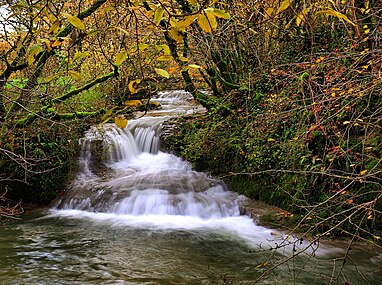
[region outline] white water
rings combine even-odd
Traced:
[[[156,99],[162,106],[162,110],[149,112],[146,116],[129,122],[126,128],[122,130],[111,124],[92,128],[81,141],[82,149],[80,160],[80,172],[70,189],[59,202],[57,207],[49,215],[79,219],[90,219],[97,223],[106,223],[112,227],[121,226],[143,229],[164,230],[210,231],[242,241],[252,246],[265,245],[273,246],[293,242],[284,240],[284,235],[275,231],[257,225],[247,216],[240,214],[240,201],[245,198],[227,190],[222,182],[214,179],[203,173],[193,171],[189,163],[172,154],[160,151],[159,134],[161,130],[161,124],[172,116],[203,111],[199,106],[190,104],[190,94],[183,92],[165,92]],[[102,142],[104,169],[98,172],[92,170],[92,144]]]

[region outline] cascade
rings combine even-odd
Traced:
[[[71,188],[62,198],[57,205],[57,209],[73,209],[94,212],[115,213],[121,215],[177,215],[210,218],[239,216],[239,195],[226,190],[222,182],[212,178],[204,173],[193,171],[189,163],[172,154],[160,151],[160,141],[159,137],[162,123],[173,115],[185,114],[202,111],[201,107],[188,103],[192,98],[187,92],[163,92],[156,100],[162,104],[162,110],[152,111],[146,116],[130,121],[125,129],[119,129],[113,124],[106,124],[101,127],[92,127],[80,142],[82,149],[80,157],[80,170]],[[103,164],[102,171],[96,171],[100,168],[93,166],[98,163]],[[94,155],[102,157],[95,160]],[[101,143],[101,151],[97,148]],[[94,148],[99,152],[94,154]]]

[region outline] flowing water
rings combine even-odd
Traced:
[[[343,250],[335,246],[311,244],[290,238],[279,232],[256,225],[251,218],[240,214],[240,203],[245,198],[227,190],[223,183],[203,173],[193,171],[189,163],[161,148],[159,139],[162,123],[173,116],[204,111],[201,107],[193,103],[189,94],[180,91],[162,92],[156,100],[162,105],[162,109],[150,112],[141,118],[130,121],[124,131],[111,124],[91,128],[80,142],[83,149],[79,160],[80,171],[69,189],[46,215],[26,218],[22,221],[0,225],[0,284],[251,284],[268,268],[281,263],[261,284],[327,284],[339,274],[342,283],[357,284],[382,284],[381,268],[382,254],[354,248],[343,267]],[[284,262],[291,255],[298,253],[306,247],[306,252]],[[356,258],[356,264],[351,263]]]

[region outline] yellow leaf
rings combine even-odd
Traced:
[[[124,129],[127,125],[128,121],[125,117],[124,115],[118,115],[120,116],[115,117],[115,123],[118,128]]]
[[[60,45],[61,45],[62,41],[62,40],[57,39],[52,43],[51,47],[54,48],[52,47],[56,47]]]
[[[90,52],[76,52],[72,60],[74,63],[74,61],[82,59],[89,56],[90,54]]]
[[[344,125],[349,124],[350,124],[350,121],[344,121],[343,123]]]
[[[209,8],[205,9],[206,12],[210,12],[214,14],[216,17],[228,20],[231,18],[229,13],[223,10],[215,8]]]
[[[115,65],[119,66],[126,60],[128,55],[127,51],[123,51],[121,52],[116,56]]]
[[[171,54],[169,46],[165,44],[161,45],[157,45],[156,48],[158,51],[162,51],[162,49],[165,55],[169,55]]]
[[[194,21],[196,19],[197,15],[189,15],[184,18],[184,20],[177,22],[175,22],[171,25],[177,28],[186,28],[191,25]]]
[[[81,30],[85,30],[85,26],[81,20],[77,17],[69,14],[67,13],[63,13],[63,14],[71,25],[72,25],[76,28]]]
[[[27,60],[28,64],[28,65],[32,65],[34,62],[37,55],[42,49],[42,45],[40,44],[35,44],[29,49],[28,54]]]
[[[134,88],[142,81],[140,79],[134,80],[130,82],[129,81],[128,88],[131,93],[131,94],[135,94],[136,93],[141,89],[137,88],[139,89]]]
[[[299,26],[300,26],[301,22],[304,21],[305,21],[306,16],[310,10],[312,8],[310,7],[308,8],[306,8],[301,11],[301,13],[299,13],[296,17],[296,25]]]
[[[162,19],[164,14],[164,11],[162,7],[158,7],[155,11],[154,16],[154,22],[157,26]]]
[[[58,33],[59,30],[61,25],[60,21],[56,20],[58,21],[55,21],[49,29],[48,32],[50,34],[54,34]]]
[[[267,8],[265,11],[265,18],[271,17],[274,11],[274,9],[272,8]]]
[[[265,267],[269,264],[267,263],[269,262],[265,261],[263,262],[262,262],[256,265],[256,268],[260,268]]]
[[[360,175],[364,175],[369,171],[367,170],[362,170],[360,173]]]
[[[201,69],[202,67],[198,65],[194,64],[189,64],[188,67],[197,69]]]
[[[52,75],[47,77],[42,80],[42,83],[48,83],[58,76],[60,75],[60,73],[56,73]]]
[[[327,8],[329,9],[323,10],[316,12],[316,14],[325,14],[330,16],[334,16],[340,19],[342,19],[354,26],[356,25],[345,15],[339,12],[332,10],[334,9]]]
[[[128,100],[123,103],[123,104],[130,107],[135,108],[141,105],[142,105],[142,101],[140,100]]]
[[[205,12],[205,14],[203,14],[199,15],[198,22],[198,24],[203,31],[207,33],[212,33],[213,30],[217,28],[217,21],[215,15],[211,12]]]
[[[79,73],[72,70],[69,70],[68,72],[69,76],[76,80],[82,80],[84,79],[82,75]]]
[[[163,55],[159,57],[156,59],[159,61],[167,61],[172,60],[172,56],[170,55]]]
[[[165,55],[158,57],[157,60],[160,61],[168,61],[173,59],[174,58],[170,55]]]
[[[117,107],[118,106],[115,106],[113,107],[106,112],[102,117],[101,120],[103,121],[108,120],[114,111]]]
[[[279,8],[276,13],[277,14],[278,14],[289,8],[289,7],[291,4],[292,0],[284,0],[281,4]]]
[[[170,75],[166,70],[158,68],[154,68],[155,72],[159,75],[168,79],[170,76]]]
[[[270,142],[275,141],[273,138],[268,138],[267,141]]]
[[[184,62],[188,62],[189,61],[186,57],[180,56],[178,57],[180,61]]]
[[[177,42],[175,43],[182,43],[183,41],[183,37],[181,33],[177,28],[173,27],[168,31],[168,35],[173,39]]]

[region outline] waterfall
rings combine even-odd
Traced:
[[[222,181],[211,178],[205,173],[193,171],[191,165],[186,161],[172,154],[160,151],[160,135],[162,123],[174,114],[195,112],[200,110],[198,106],[188,106],[191,99],[190,93],[182,92],[166,92],[156,99],[163,105],[162,110],[150,113],[146,116],[130,121],[125,129],[119,129],[113,124],[106,124],[101,127],[97,126],[92,127],[80,141],[82,148],[80,159],[80,171],[71,188],[62,198],[58,204],[57,209],[74,209],[93,212],[114,213],[121,215],[177,215],[199,217],[204,219],[213,218],[239,216],[239,195],[226,190]]]

